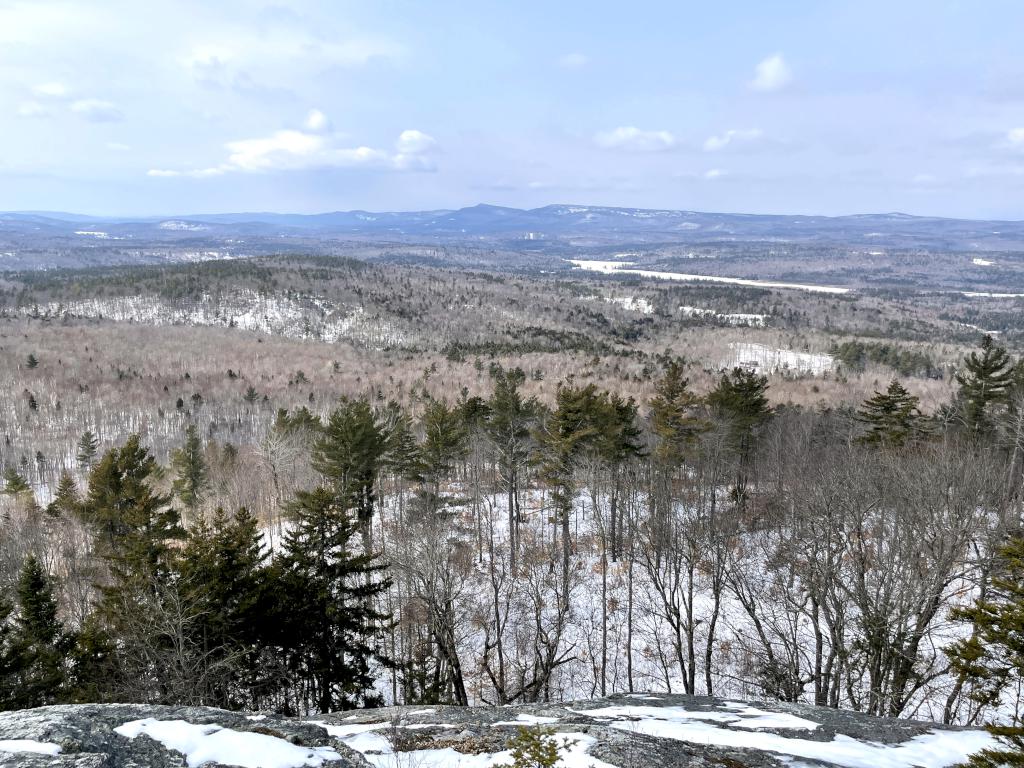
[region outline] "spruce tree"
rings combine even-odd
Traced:
[[[990,335],[984,335],[980,347],[980,355],[975,351],[964,359],[963,369],[956,373],[955,379],[959,385],[958,400],[964,424],[969,431],[977,435],[985,434],[992,430],[995,419],[993,409],[1006,401],[1008,390],[1013,380],[1013,363],[1005,348],[997,344]]]
[[[425,509],[435,510],[440,507],[440,483],[450,475],[456,463],[466,456],[469,434],[462,415],[457,408],[449,407],[445,401],[431,400],[427,405],[420,421],[423,437],[420,449],[420,454],[423,476],[428,485],[425,501]]]
[[[329,483],[346,508],[354,509],[368,549],[370,526],[376,502],[375,487],[388,449],[389,441],[385,425],[375,412],[366,398],[355,400],[345,400],[331,415],[313,449],[313,466]]]
[[[14,605],[4,594],[0,593],[0,712],[20,708],[19,691],[20,674],[23,666],[23,655],[19,653],[12,642],[13,626],[11,619],[14,612]]]
[[[857,419],[868,426],[867,432],[859,438],[860,442],[870,445],[883,445],[898,448],[919,435],[924,431],[923,418],[918,408],[919,398],[909,393],[897,379],[893,378],[884,393],[876,391],[873,397],[866,399],[862,404],[857,414]]]
[[[81,500],[76,482],[69,472],[63,472],[59,480],[53,499],[47,507],[47,512],[53,516],[66,515],[79,515]]]
[[[722,376],[716,388],[707,394],[706,401],[712,412],[725,422],[729,432],[730,444],[736,458],[736,480],[733,494],[738,502],[743,503],[746,497],[746,490],[751,465],[753,461],[757,433],[760,427],[768,418],[771,412],[766,394],[768,386],[767,378],[744,368],[737,367]]]
[[[382,574],[386,566],[373,554],[359,550],[353,539],[360,525],[342,496],[322,486],[311,492],[298,492],[288,510],[294,522],[286,536],[282,552],[275,561],[277,614],[271,623],[278,634],[277,641],[289,657],[288,667],[302,680],[301,689],[308,692],[308,704],[321,712],[378,704],[380,699],[373,691],[372,659],[384,660],[379,640],[389,616],[376,609],[375,601],[391,584]]]
[[[27,493],[31,493],[31,488],[23,476],[12,467],[9,467],[3,472],[4,486],[3,492],[8,495],[17,497]]]
[[[954,642],[947,650],[954,670],[973,683],[972,698],[981,704],[998,707],[1004,699],[1013,700],[1024,683],[1024,538],[1018,537],[1012,539],[1000,548],[996,562],[998,570],[993,578],[986,597],[970,607],[956,611],[953,618],[970,623],[973,629],[971,636]],[[999,768],[1005,766],[1024,766],[1024,718],[1015,706],[1000,707],[1003,716],[1009,718],[1009,724],[990,724],[987,728],[999,745],[972,755],[967,764],[973,768]]]
[[[57,603],[53,596],[49,579],[34,556],[29,555],[23,564],[17,586],[18,609],[11,641],[16,654],[20,657],[16,697],[19,707],[28,708],[56,703],[61,699],[65,676],[65,661],[69,646],[57,616]]]
[[[172,486],[174,492],[188,511],[190,520],[194,520],[201,505],[209,486],[207,467],[202,444],[194,424],[189,424],[186,429],[185,441],[182,446],[174,451],[171,456],[171,465],[175,475]]]
[[[88,492],[79,512],[85,521],[95,530],[97,547],[110,566],[113,582],[106,591],[139,589],[152,590],[156,582],[167,577],[172,556],[171,542],[184,536],[177,511],[170,506],[170,497],[156,492],[151,486],[150,479],[156,468],[156,461],[142,445],[139,435],[131,435],[122,447],[109,450],[94,467],[89,477]]]
[[[99,446],[99,440],[95,434],[89,430],[86,430],[79,439],[77,446],[77,454],[76,459],[81,469],[87,471],[91,469],[97,455]]]
[[[272,673],[271,665],[260,658],[264,648],[267,568],[259,523],[244,507],[230,517],[219,507],[209,523],[201,520],[191,531],[178,563],[178,576],[186,601],[195,607],[196,619],[191,630],[209,673],[206,677],[209,686],[205,699],[209,705],[231,708],[261,708],[260,693],[266,677]]]

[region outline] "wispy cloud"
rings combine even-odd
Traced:
[[[754,128],[752,129],[734,129],[728,130],[721,134],[711,136],[705,141],[703,146],[705,151],[712,152],[724,149],[731,144],[741,143],[745,143],[757,140],[763,136],[763,132],[760,129]]]
[[[781,53],[777,53],[764,59],[756,65],[753,79],[749,83],[750,87],[756,91],[767,92],[779,91],[789,85],[793,78],[792,72]]]
[[[120,109],[113,103],[102,99],[92,98],[74,100],[70,106],[71,111],[92,122],[113,122],[122,120],[124,116]]]
[[[590,58],[586,55],[579,52],[571,52],[560,56],[557,62],[560,67],[567,70],[580,70],[586,67],[590,62]]]
[[[595,143],[601,148],[637,152],[658,152],[672,149],[677,143],[675,136],[667,130],[643,130],[633,126],[622,126],[606,132],[598,133],[595,137]]]

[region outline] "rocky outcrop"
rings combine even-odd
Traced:
[[[292,719],[266,714],[243,714],[208,708],[129,705],[79,705],[0,713],[0,767],[127,768],[137,766],[167,767],[239,765],[248,768],[374,768],[486,766],[510,762],[506,747],[519,728],[538,729],[557,742],[566,768],[683,768],[779,768],[793,765],[903,768],[952,766],[990,742],[981,731],[947,729],[928,723],[873,718],[855,713],[782,703],[746,704],[710,698],[645,693],[567,704],[461,708],[438,706],[384,708]]]

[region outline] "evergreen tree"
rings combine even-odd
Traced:
[[[166,578],[172,556],[171,542],[184,536],[177,511],[170,506],[170,498],[154,491],[149,482],[156,468],[156,461],[142,445],[138,435],[131,435],[122,447],[109,450],[95,466],[89,476],[88,493],[81,507],[81,516],[95,530],[97,547],[110,566],[114,583],[107,590],[129,589],[152,590],[156,582]]]
[[[64,471],[60,478],[52,501],[47,507],[47,512],[55,517],[62,514],[75,515],[79,514],[81,500],[76,482],[69,472]]]
[[[10,618],[14,612],[14,605],[8,600],[4,594],[0,593],[0,712],[20,708],[19,693],[18,685],[23,664],[23,657],[14,646],[12,642],[13,625]]]
[[[209,486],[207,467],[202,444],[194,424],[189,424],[186,429],[185,443],[171,454],[171,465],[175,475],[171,488],[188,510],[190,519],[195,519]]]
[[[31,488],[24,478],[17,470],[12,467],[8,467],[5,471],[3,476],[4,482],[4,493],[8,495],[16,497],[27,493],[31,493]]]
[[[201,520],[191,531],[178,563],[179,579],[187,602],[195,607],[197,618],[191,629],[207,669],[204,678],[210,688],[204,692],[206,704],[229,708],[262,709],[260,696],[264,694],[274,670],[269,660],[261,657],[264,648],[267,568],[258,521],[244,507],[230,517],[218,507],[210,523]]]
[[[38,359],[35,355],[30,353],[27,358],[26,363],[27,368],[32,369],[36,368],[39,363]]]
[[[326,478],[346,509],[354,509],[368,549],[370,526],[376,503],[375,488],[389,445],[389,437],[383,423],[366,398],[357,400],[346,400],[331,415],[313,449],[313,467]]]
[[[311,492],[299,492],[289,508],[294,524],[285,537],[283,550],[275,562],[277,614],[271,622],[278,634],[278,644],[286,651],[290,673],[301,682],[300,689],[308,692],[307,703],[321,712],[378,704],[380,698],[373,692],[372,659],[383,660],[379,638],[389,617],[374,606],[378,596],[390,587],[390,581],[381,575],[386,566],[372,553],[358,552],[352,540],[359,526],[348,505],[331,490],[321,487]]]
[[[1004,347],[998,345],[990,335],[984,335],[980,347],[981,354],[974,352],[964,359],[963,370],[957,372],[955,378],[959,386],[958,399],[963,421],[968,430],[975,434],[984,434],[990,431],[994,424],[993,408],[1006,402],[1007,394],[1013,379],[1013,363]]]
[[[998,573],[993,578],[986,597],[973,606],[955,612],[954,617],[971,624],[974,629],[970,637],[956,641],[947,651],[955,670],[975,684],[971,696],[981,704],[998,706],[1004,696],[1014,699],[1024,682],[1024,538],[1017,537],[1009,541],[999,550]],[[975,768],[999,768],[1003,766],[1024,766],[1024,718],[1017,707],[1007,706],[1001,710],[1011,719],[1008,725],[989,725],[988,729],[997,740],[999,746],[984,750],[972,756],[966,764]]]
[[[29,555],[23,564],[17,586],[18,610],[11,641],[14,651],[20,658],[15,698],[20,709],[57,703],[62,697],[65,674],[65,661],[69,645],[57,616],[57,605],[47,576],[34,556]]]
[[[99,441],[96,435],[89,430],[86,430],[79,439],[77,446],[77,454],[76,458],[79,465],[83,470],[87,471],[91,469],[98,452]]]
[[[873,397],[866,399],[857,413],[857,419],[869,426],[867,432],[859,438],[860,442],[870,445],[884,445],[894,447],[900,447],[924,431],[923,418],[918,408],[919,398],[909,393],[898,380],[892,379],[885,393],[876,391]]]
[[[707,404],[718,417],[724,420],[728,427],[731,447],[737,459],[736,472],[736,481],[733,493],[738,502],[743,503],[746,497],[746,489],[755,448],[758,429],[771,414],[766,393],[768,385],[767,378],[743,368],[737,367],[722,376],[717,386],[706,397]]]
[[[682,360],[675,359],[669,362],[663,375],[656,384],[654,397],[650,400],[652,430],[657,439],[655,458],[672,469],[679,466],[688,455],[699,435],[707,429],[709,425],[697,414],[701,399],[689,389],[689,381],[685,378]]]
[[[424,437],[420,447],[420,458],[424,480],[429,484],[424,501],[427,510],[437,510],[440,506],[440,483],[451,474],[456,463],[466,456],[469,435],[465,421],[459,409],[450,407],[445,401],[431,400],[426,407],[420,422]]]

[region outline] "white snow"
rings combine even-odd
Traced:
[[[994,261],[982,258],[976,257],[972,259],[972,264],[979,266],[990,266],[994,265]]]
[[[543,725],[557,723],[560,719],[553,717],[537,716],[523,713],[518,715],[515,721],[501,721],[493,723],[491,727],[515,725],[521,726],[524,725]]]
[[[652,314],[654,309],[653,305],[647,298],[627,296],[625,297],[612,297],[604,299],[606,302],[618,305],[627,310],[639,312],[645,314]]]
[[[200,725],[181,720],[160,721],[150,717],[141,720],[131,721],[115,729],[119,735],[133,739],[143,734],[163,744],[166,748],[184,754],[190,768],[195,768],[213,762],[246,768],[299,768],[303,766],[321,767],[325,761],[340,759],[340,754],[332,747],[300,747],[280,738],[264,734],[237,731],[214,725]]]
[[[1024,293],[1003,293],[981,292],[962,292],[965,297],[974,298],[1024,298]]]
[[[743,325],[755,327],[764,327],[768,316],[764,314],[744,313],[719,313],[714,310],[689,306],[680,306],[678,311],[685,316],[690,317],[711,318],[732,325]]]
[[[54,743],[23,739],[16,740],[0,740],[0,752],[17,753],[31,753],[55,756],[61,752],[61,747]]]
[[[851,289],[842,287],[802,284],[757,280],[727,277],[666,272],[628,268],[633,266],[634,262],[625,262],[594,260],[569,260],[571,264],[583,270],[599,272],[605,274],[626,274],[659,279],[694,282],[714,282],[755,287],[789,289],[832,294],[848,294]]]
[[[612,728],[697,744],[754,749],[795,757],[825,761],[850,768],[945,768],[962,762],[973,753],[993,745],[993,738],[985,731],[932,731],[898,744],[885,744],[859,740],[840,734],[830,741],[817,741],[800,738],[791,738],[772,733],[735,731],[711,724],[717,722],[747,729],[808,727],[818,724],[782,713],[769,713],[744,705],[736,705],[738,716],[749,715],[744,724],[728,720],[730,713],[716,712],[691,712],[679,707],[609,707],[591,710],[580,710],[583,714],[627,719],[614,719],[609,724]]]
[[[741,367],[763,372],[791,371],[816,375],[822,375],[834,369],[834,359],[831,355],[799,352],[790,350],[770,347],[762,344],[740,342],[730,344],[731,355],[725,363],[726,367]]]

